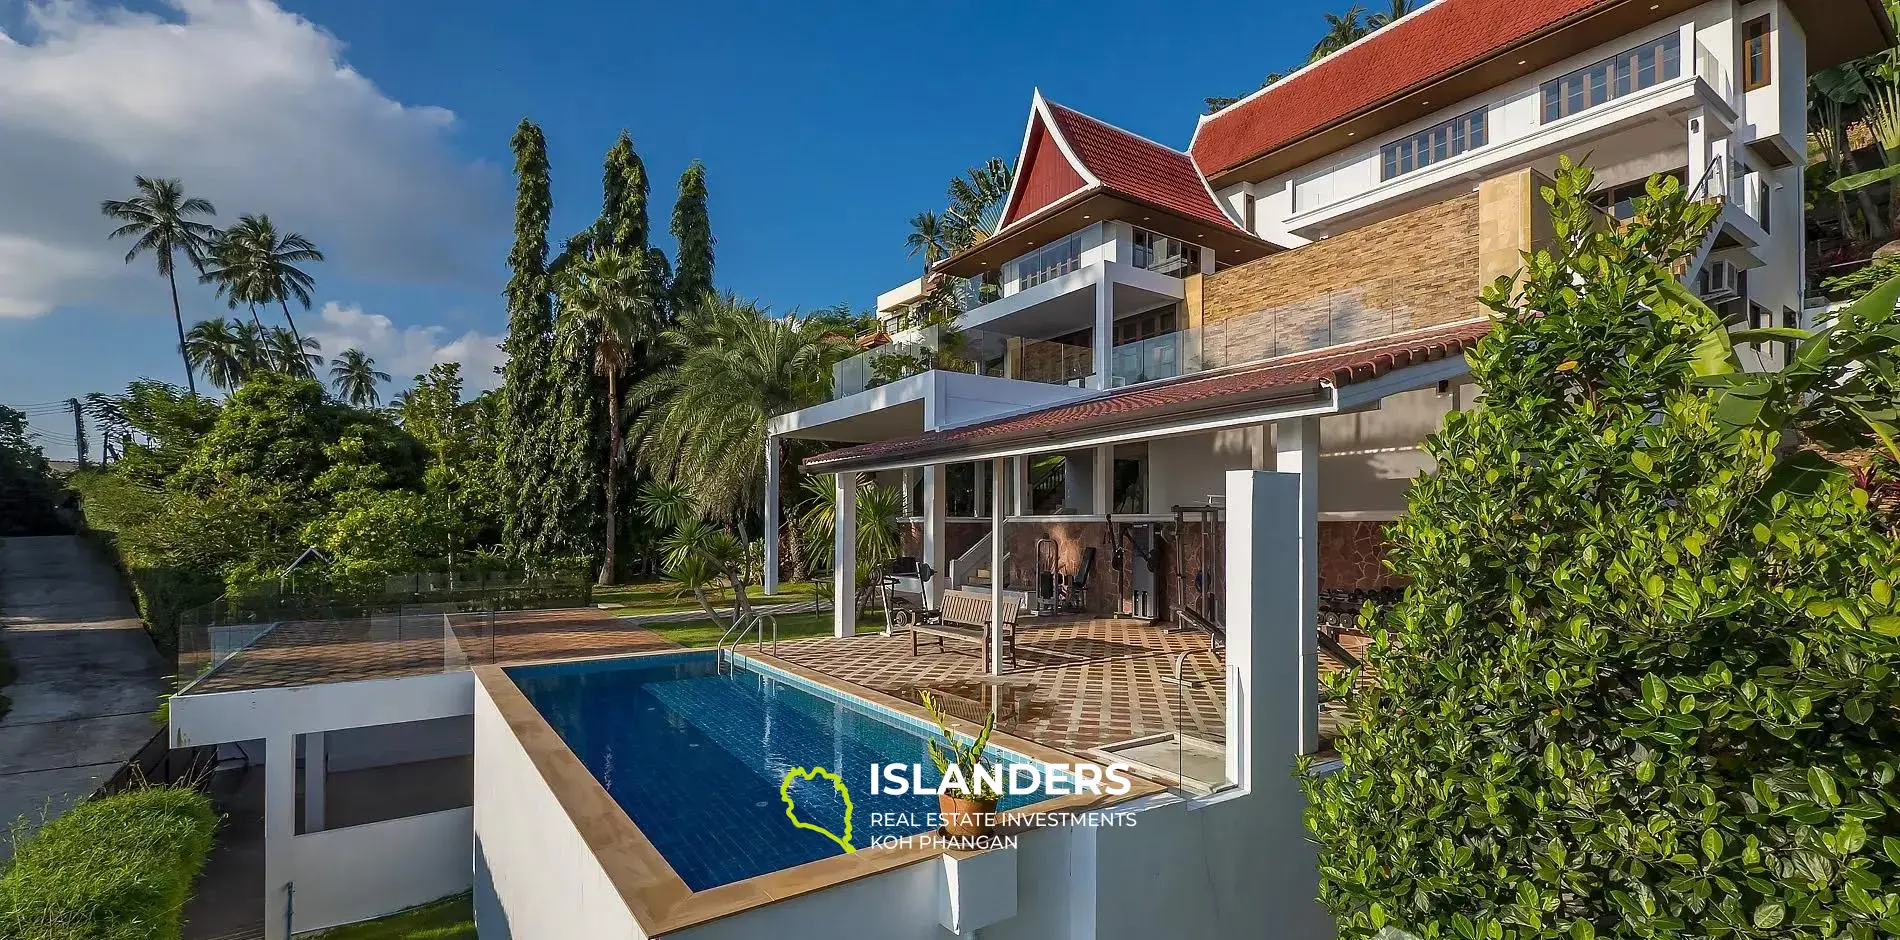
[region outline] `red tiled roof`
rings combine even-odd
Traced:
[[[1047,103],[1061,134],[1085,168],[1108,189],[1185,216],[1229,228],[1238,227],[1217,207],[1192,157],[1052,102]]]
[[[1574,17],[1620,0],[1438,0],[1405,20],[1242,102],[1203,121],[1190,148],[1193,157],[1209,175],[1224,172],[1437,78],[1494,55]]]
[[[1186,412],[1228,408],[1237,411],[1267,403],[1323,381],[1339,387],[1376,378],[1392,371],[1464,353],[1492,329],[1490,320],[1480,320],[1361,343],[1283,356],[1254,363],[1147,385],[1134,389],[980,424],[836,450],[805,459],[803,467],[816,472],[832,472],[914,459],[940,458],[1027,441],[1046,441],[1052,444],[1098,431],[1103,427],[1150,419],[1157,421]]]

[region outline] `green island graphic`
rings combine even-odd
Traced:
[[[849,791],[840,775],[820,766],[809,768],[797,767],[787,772],[781,784],[780,794],[786,808],[786,814],[795,827],[820,833],[839,845],[847,853],[855,853],[856,849],[851,843],[853,828],[853,805]],[[844,832],[842,837],[823,827],[803,820],[798,817],[790,788],[795,779],[813,780],[821,777],[829,781],[844,801]]]

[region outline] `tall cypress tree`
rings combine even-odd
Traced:
[[[714,242],[707,207],[707,192],[704,166],[696,159],[680,177],[677,199],[673,211],[670,230],[676,241],[677,268],[673,273],[670,288],[671,307],[676,311],[682,310],[713,290]]]
[[[516,560],[532,565],[548,547],[550,519],[542,509],[540,495],[552,472],[552,455],[547,427],[552,390],[549,373],[552,345],[553,311],[547,275],[548,229],[552,200],[545,138],[537,125],[523,118],[511,140],[518,186],[515,210],[515,240],[509,255],[510,278],[504,292],[509,318],[509,331],[503,347],[507,354],[501,395],[503,431],[498,449],[496,478],[502,510],[504,546]]]

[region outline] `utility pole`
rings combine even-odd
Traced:
[[[88,445],[83,417],[79,400],[75,397],[68,400],[67,404],[72,413],[75,426],[74,438],[77,454],[77,464],[82,469],[86,467],[88,462],[87,453]]]

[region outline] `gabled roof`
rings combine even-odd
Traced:
[[[1286,163],[1298,165],[1431,113],[1430,98],[1443,105],[1476,94],[1697,6],[1702,0],[1436,0],[1336,53],[1200,121],[1189,150],[1204,175],[1221,186],[1234,180],[1231,174],[1285,147],[1301,152]],[[1808,35],[1810,69],[1818,69],[1879,50],[1894,41],[1893,27],[1879,0],[1789,0]],[[1321,140],[1321,133],[1351,122],[1358,135]]]
[[[819,473],[974,459],[989,451],[1030,444],[1052,450],[1111,428],[1141,427],[1145,421],[1158,425],[1183,416],[1245,411],[1265,405],[1319,397],[1324,384],[1335,388],[1376,378],[1393,371],[1462,354],[1492,330],[1490,319],[1471,321],[1359,343],[1309,351],[1145,385],[1072,404],[1056,406],[998,420],[901,439],[864,444],[817,455],[803,461],[804,469]]]
[[[1237,230],[1238,226],[1218,206],[1191,156],[1043,98],[1038,90],[1035,94],[1015,180],[997,234],[1008,232],[1012,226],[1078,194],[1099,191],[1130,198],[1189,219]]]

